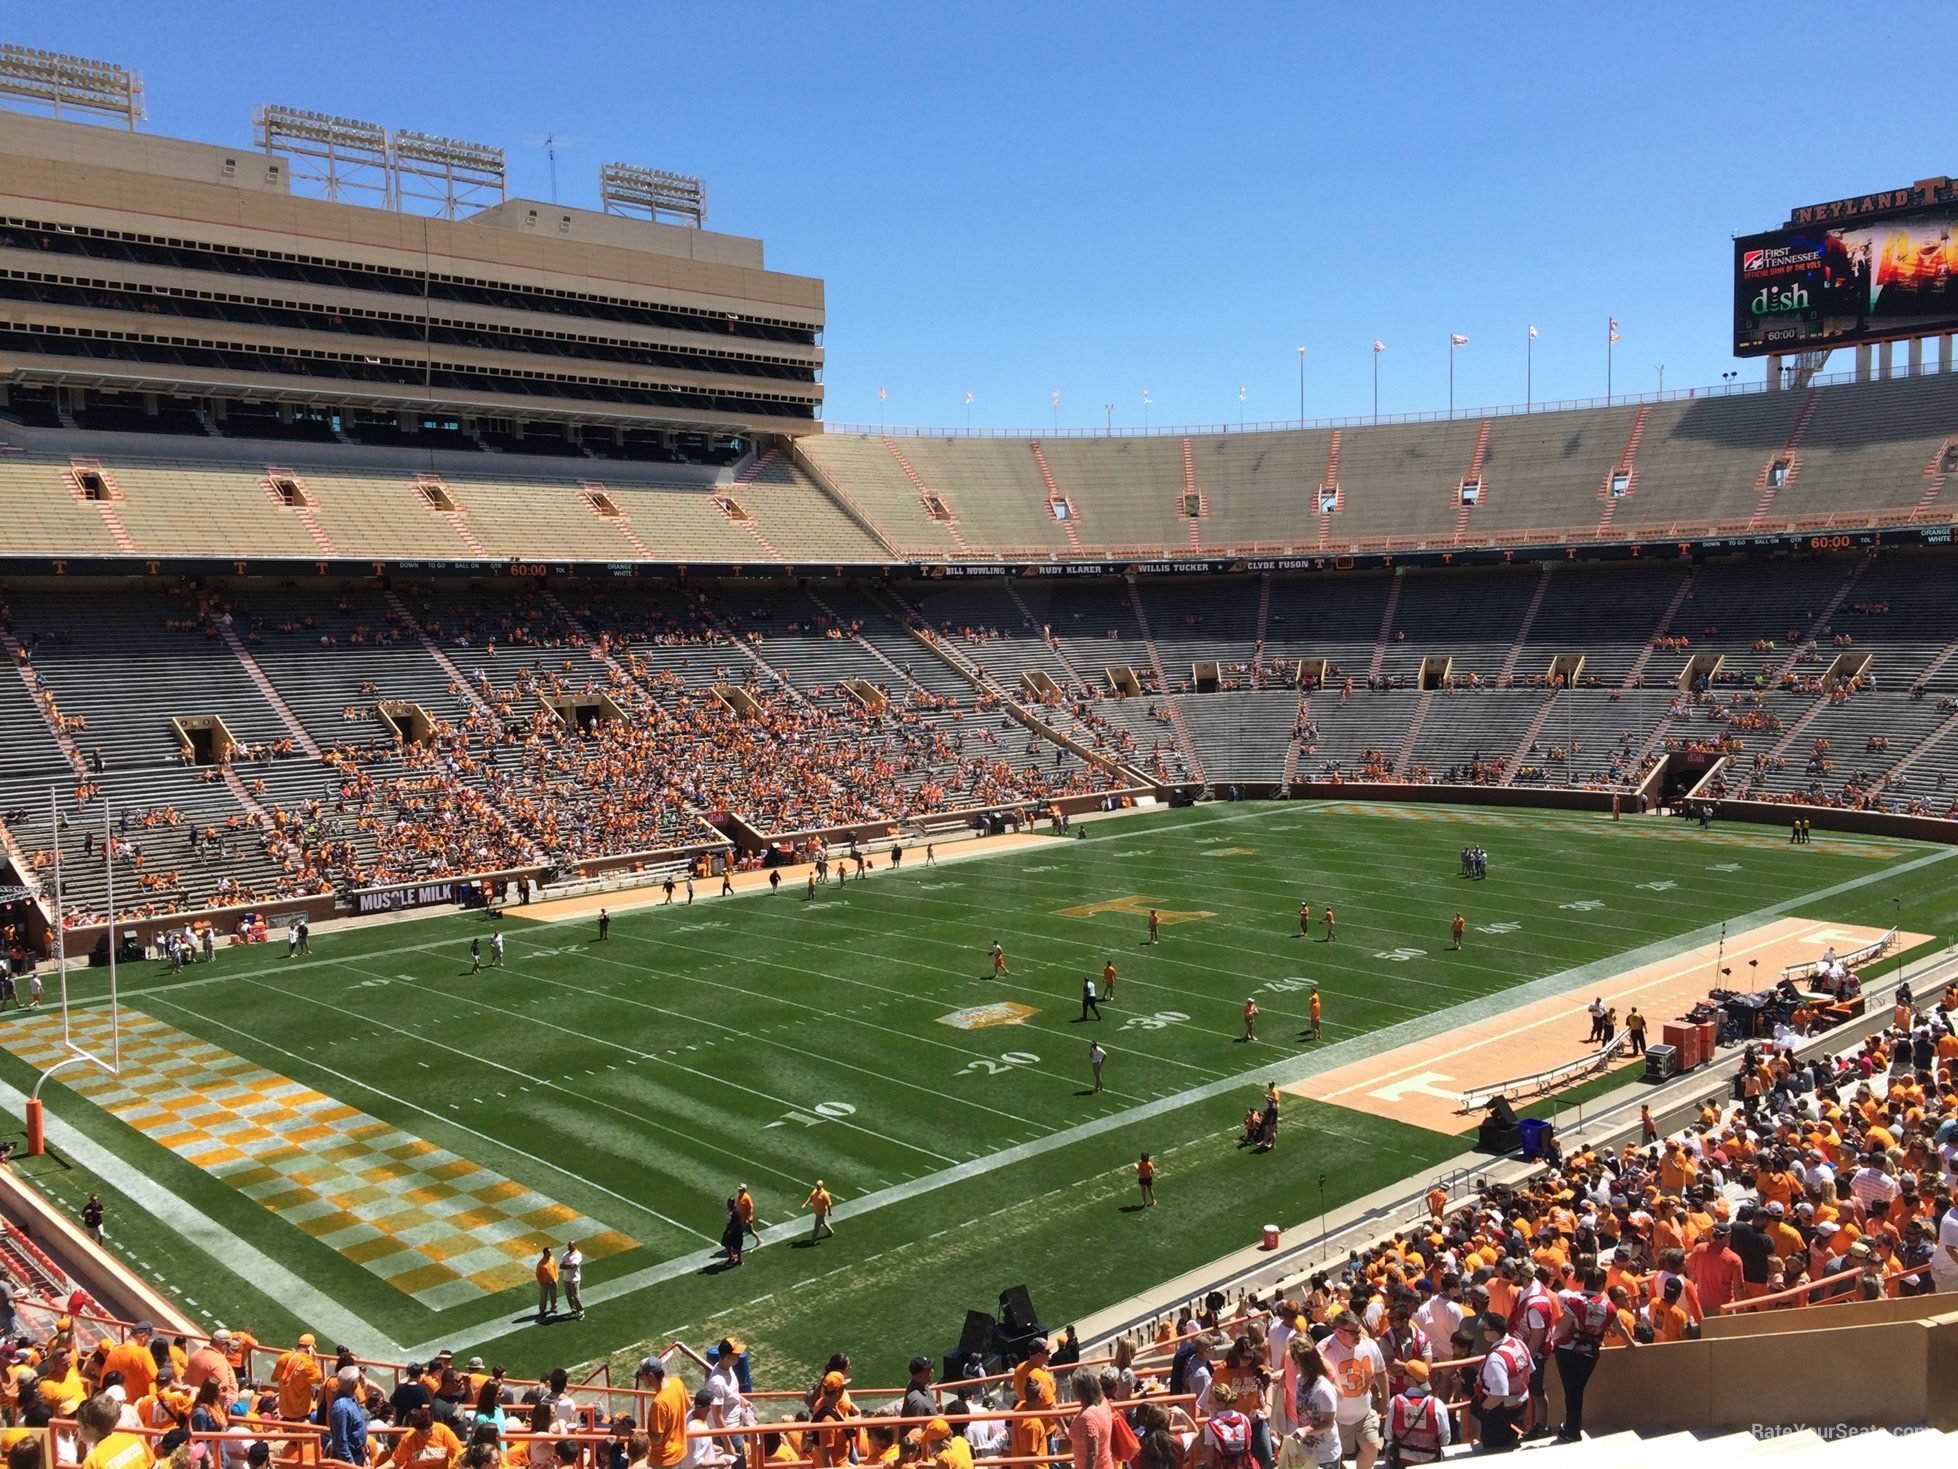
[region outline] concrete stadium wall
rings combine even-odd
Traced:
[[[1586,1433],[1735,1431],[1758,1427],[1950,1425],[1958,1418],[1958,1313],[1931,1318],[1728,1337],[1605,1352],[1586,1392]],[[1553,1421],[1562,1416],[1562,1391],[1555,1368],[1548,1375]],[[1841,1322],[1836,1308],[1823,1308],[1819,1320]]]

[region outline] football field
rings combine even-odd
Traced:
[[[1797,939],[1901,924],[1928,936],[1958,929],[1947,848],[1826,834],[1795,848],[1780,829],[1404,805],[1248,804],[1152,813],[987,857],[983,840],[806,898],[802,886],[621,911],[601,944],[593,921],[452,915],[315,934],[312,955],[287,961],[283,942],[173,975],[162,964],[122,969],[122,1076],[67,1069],[46,1088],[51,1156],[16,1165],[71,1209],[99,1189],[111,1244],[204,1319],[282,1343],[305,1328],[380,1357],[476,1351],[520,1375],[738,1332],[771,1387],[846,1349],[897,1382],[905,1356],[949,1349],[965,1315],[1021,1281],[1054,1327],[1318,1212],[1321,1171],[1333,1206],[1461,1153],[1462,1138],[1350,1086],[1312,1097],[1311,1079],[1577,993],[1610,978],[1794,920]],[[0,1096],[12,1111],[60,1049],[59,1015],[0,1014]],[[531,1265],[542,1246],[574,1239],[586,1253],[587,1320],[536,1324]],[[715,1259],[726,1199],[743,1182],[753,1191],[768,1243],[732,1270]],[[1278,1149],[1260,1156],[1233,1144],[1268,1080],[1290,1089]],[[101,1053],[109,1042],[105,982],[98,970],[74,981],[76,1038]],[[838,1200],[835,1236],[811,1247],[804,1198],[819,1177]],[[1119,978],[1100,1020],[1081,1020],[1081,980],[1113,962]],[[1136,1210],[1132,1163],[1143,1149],[1159,1160],[1158,1209]],[[469,942],[501,928],[508,962],[470,975]],[[1300,902],[1337,910],[1337,939],[1299,933]],[[1487,880],[1460,877],[1458,851],[1473,842],[1491,853]],[[1324,1038],[1305,1038],[1310,986],[1324,996]],[[1106,1090],[1091,1092],[1089,1042],[1106,1046]],[[1248,996],[1261,1008],[1256,1042],[1241,1039]],[[1545,1042],[1580,1055],[1581,1022]],[[1468,921],[1463,950],[1448,944],[1455,912]],[[1147,944],[1148,908],[1162,913],[1161,943]],[[1473,1056],[1449,1064],[1470,1083]]]

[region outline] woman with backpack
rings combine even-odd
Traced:
[[[1212,1411],[1198,1441],[1193,1462],[1197,1469],[1255,1469],[1251,1450],[1252,1421],[1237,1408],[1238,1394],[1228,1380],[1219,1375],[1210,1385],[1209,1392]]]

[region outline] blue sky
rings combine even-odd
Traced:
[[[1620,318],[1616,391],[1703,385],[1763,367],[1730,358],[1730,235],[1775,226],[1793,205],[1914,182],[1954,162],[1900,102],[1833,100],[1832,33],[1864,57],[1894,59],[1925,39],[1895,11],[1784,3],[1765,15],[1740,6],[1546,5],[759,5],[347,3],[329,6],[64,2],[10,7],[0,40],[117,60],[144,73],[153,133],[247,143],[255,104],[278,102],[505,146],[515,193],[549,197],[543,135],[559,134],[559,198],[592,206],[599,164],[617,159],[705,176],[713,227],[764,238],[771,266],[828,281],[828,419],[849,422],[891,424],[962,425],[970,390],[973,426],[1048,425],[1058,389],[1062,424],[1131,426],[1156,425],[1236,422],[1272,420],[1299,416],[1298,344],[1305,344],[1308,417],[1371,412],[1373,340],[1379,338],[1382,413],[1446,407],[1450,332],[1471,338],[1454,356],[1457,406],[1522,402],[1527,326],[1536,323],[1535,399],[1602,395],[1607,318]]]

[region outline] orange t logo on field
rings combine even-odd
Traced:
[[[1157,905],[1155,901],[1141,895],[1131,895],[1122,898],[1057,910],[1057,916],[1076,918],[1088,918],[1106,913],[1118,913],[1144,916]],[[1165,925],[1209,918],[1216,915],[1209,911],[1180,911],[1158,908],[1158,920]]]

